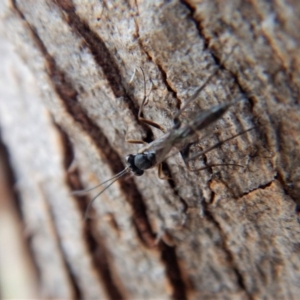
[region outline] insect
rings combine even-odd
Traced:
[[[222,117],[230,107],[239,101],[243,100],[242,98],[233,100],[227,103],[220,104],[205,111],[202,111],[198,114],[186,124],[184,124],[178,119],[182,113],[192,101],[194,101],[210,80],[216,74],[218,70],[215,70],[196,91],[193,95],[176,114],[173,120],[173,126],[168,130],[159,138],[151,142],[142,148],[135,154],[130,154],[126,156],[126,162],[127,166],[120,172],[111,178],[90,189],[79,191],[74,191],[73,194],[80,195],[84,194],[100,186],[110,182],[107,186],[98,193],[89,203],[85,213],[84,219],[86,220],[88,216],[88,212],[91,206],[96,199],[115,182],[126,174],[130,173],[136,176],[140,176],[144,174],[145,171],[158,165],[159,175],[160,179],[166,179],[161,176],[162,172],[162,162],[168,158],[171,152],[174,147],[180,150],[184,148],[187,143],[189,146],[196,136],[197,132],[210,125]],[[214,145],[190,157],[185,157],[184,159],[187,166],[190,170],[188,163],[193,160],[216,148],[222,144],[255,128],[252,127]],[[150,120],[144,119],[142,116],[142,108],[147,104],[146,88],[144,84],[144,98],[138,113],[138,119],[143,122],[154,127],[164,130],[160,125]],[[236,164],[214,164],[192,171],[197,171],[209,168],[213,166],[227,165],[240,166]],[[143,71],[141,68],[144,78],[145,83],[145,76]],[[135,143],[138,141],[130,141]]]

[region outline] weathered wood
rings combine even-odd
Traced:
[[[23,223],[34,263],[37,267],[41,297],[99,299],[169,299],[250,299],[297,299],[300,292],[299,226],[295,208],[300,199],[300,154],[299,63],[300,26],[298,2],[239,1],[167,1],[63,1],[37,0],[33,1],[1,1],[1,57],[6,57],[1,66],[0,94],[0,123],[3,142],[7,148],[20,202]],[[166,167],[173,178],[169,181],[159,180],[155,169],[138,178],[127,177],[116,183],[94,203],[91,220],[84,222],[83,215],[88,202],[97,192],[93,192],[87,197],[74,197],[71,190],[95,186],[125,168],[125,155],[137,152],[140,146],[127,144],[125,138],[149,141],[160,136],[160,131],[138,123],[137,114],[144,95],[144,82],[140,67],[145,72],[148,102],[143,115],[167,128],[172,127],[172,117],[213,71],[219,70],[189,109],[184,117],[238,97],[245,97],[213,126],[211,134],[192,150],[199,151],[248,128],[256,126],[254,130],[222,145],[195,162],[195,166],[212,163],[236,163],[246,167],[217,167],[196,173],[188,173],[179,154],[167,160]]]

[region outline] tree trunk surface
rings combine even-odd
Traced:
[[[209,1],[107,1],[0,0],[0,49],[2,61],[0,67],[0,127],[1,131],[0,190],[1,296],[5,298],[104,299],[300,299],[300,229],[297,217],[300,200],[300,75],[300,1]],[[214,125],[199,132],[199,142],[191,146],[191,152],[196,153],[249,128],[255,128],[231,140],[191,162],[193,169],[214,164],[236,164],[211,167],[201,171],[189,172],[180,153],[170,156],[163,165],[168,180],[158,179],[156,167],[147,171],[142,177],[124,176],[93,202],[88,221],[84,221],[84,214],[89,202],[101,189],[89,193],[85,196],[75,196],[71,191],[92,187],[113,176],[126,167],[125,155],[137,152],[142,146],[126,143],[128,139],[149,142],[161,136],[161,131],[139,122],[138,115],[145,89],[148,101],[142,115],[167,129],[172,127],[174,115],[214,71],[215,74],[181,117],[183,124],[201,112],[217,105],[239,99]]]

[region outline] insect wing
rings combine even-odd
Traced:
[[[177,142],[178,138],[177,130],[173,129],[161,136],[160,138],[156,139],[141,149],[140,149],[139,153],[150,152],[155,153],[155,165],[160,163],[165,160],[165,159],[169,152],[170,152]]]

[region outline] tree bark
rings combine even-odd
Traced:
[[[50,0],[22,1],[1,1],[0,9],[2,21],[0,25],[1,47],[0,117],[1,141],[6,151],[2,151],[13,174],[14,183],[1,184],[2,228],[15,228],[11,238],[0,231],[1,247],[24,247],[24,252],[1,251],[1,261],[15,257],[27,263],[21,268],[30,278],[26,284],[27,290],[21,289],[25,279],[13,280],[22,270],[0,266],[2,296],[18,297],[106,299],[297,299],[300,293],[300,229],[297,218],[300,189],[300,123],[299,88],[300,4],[296,1],[153,1],[56,1]],[[125,156],[138,151],[141,146],[126,143],[126,139],[152,141],[163,134],[158,130],[140,123],[137,116],[144,94],[144,85],[149,100],[143,111],[143,116],[167,128],[171,128],[174,115],[216,69],[216,73],[182,117],[183,122],[201,111],[222,103],[243,98],[210,128],[200,132],[200,141],[190,149],[196,153],[249,128],[255,128],[209,152],[192,163],[194,168],[212,164],[236,164],[244,166],[221,166],[189,173],[179,153],[166,160],[163,167],[171,180],[159,180],[156,169],[151,169],[140,177],[126,176],[114,184],[94,202],[88,222],[83,219],[88,202],[98,193],[94,190],[84,197],[72,196],[72,190],[92,187],[121,171],[126,165]],[[0,163],[0,174],[10,172]],[[21,245],[13,246],[13,240],[18,240]]]

